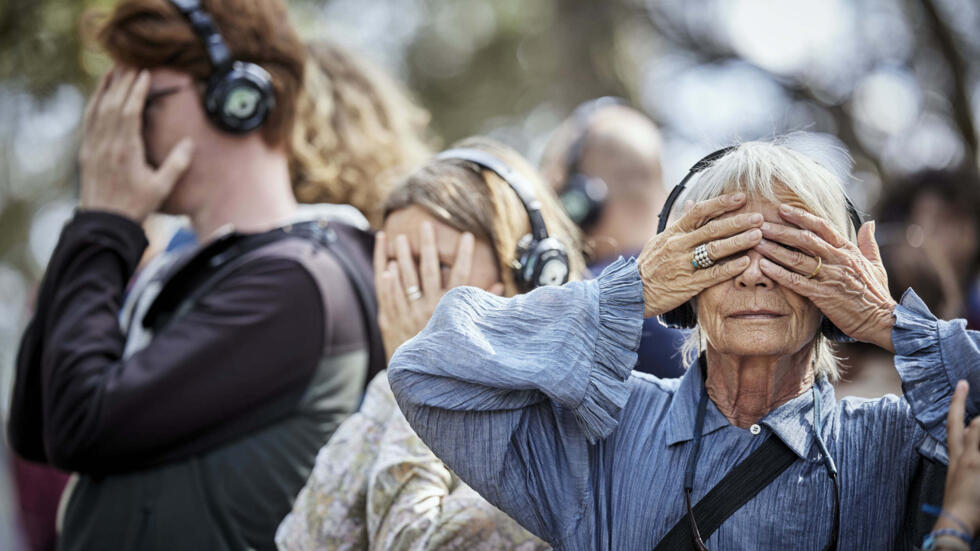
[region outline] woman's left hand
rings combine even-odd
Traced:
[[[762,227],[764,240],[754,248],[765,257],[759,262],[763,273],[778,283],[811,300],[834,325],[854,339],[875,344],[894,353],[891,336],[894,320],[893,314],[896,304],[888,290],[887,277],[874,236],[874,222],[866,222],[858,231],[857,244],[851,243],[824,220],[801,209],[784,204],[780,206],[779,215],[790,224],[764,223]]]

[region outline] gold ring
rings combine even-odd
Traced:
[[[813,272],[806,278],[808,279],[812,279],[817,276],[821,269],[822,265],[822,259],[821,257],[817,257],[818,262],[817,266]]]

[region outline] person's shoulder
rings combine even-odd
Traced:
[[[877,398],[866,398],[851,396],[844,397],[837,402],[837,409],[843,423],[876,425],[884,429],[889,422],[903,422],[911,419],[912,415],[911,407],[907,400],[903,397],[892,394],[887,394]]]
[[[647,410],[659,407],[668,407],[683,378],[660,378],[651,374],[634,370],[628,380],[630,391],[629,407]]]
[[[629,383],[633,388],[642,392],[647,392],[673,394],[679,386],[682,379],[681,377],[675,378],[661,378],[649,373],[633,370],[629,379]]]

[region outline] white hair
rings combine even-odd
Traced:
[[[671,219],[680,214],[683,204],[688,200],[699,202],[727,193],[744,192],[748,198],[764,199],[777,204],[786,201],[786,190],[801,201],[805,209],[829,222],[832,227],[852,241],[856,241],[856,230],[850,221],[842,180],[849,171],[849,157],[838,148],[831,152],[812,152],[813,142],[808,143],[811,150],[805,153],[793,144],[800,139],[800,134],[777,138],[771,142],[743,142],[693,177],[673,206]],[[833,382],[840,378],[839,361],[835,356],[832,343],[818,331],[813,343],[815,376],[823,375]],[[697,353],[704,345],[699,327],[689,335],[683,346],[682,356],[688,366],[696,360]],[[825,159],[837,159],[835,166],[827,168]]]

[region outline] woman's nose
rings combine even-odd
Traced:
[[[739,287],[743,288],[758,287],[771,288],[775,285],[774,281],[764,274],[761,268],[760,263],[763,257],[760,253],[754,250],[748,250],[747,254],[750,260],[749,266],[740,274],[735,277],[735,284]]]

